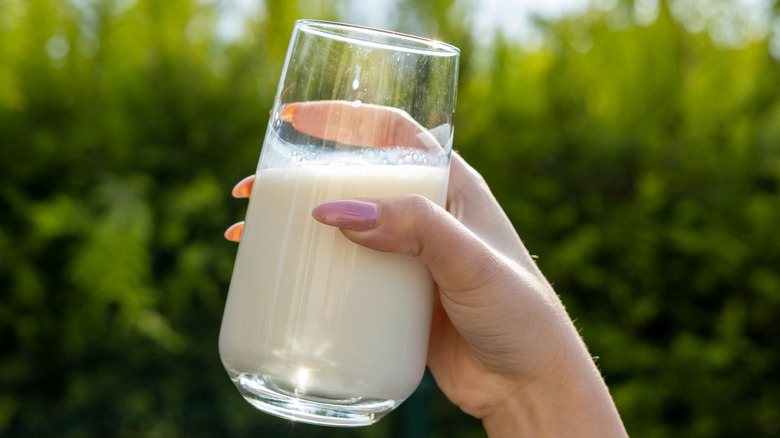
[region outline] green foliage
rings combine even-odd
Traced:
[[[254,170],[293,20],[317,5],[317,18],[339,19],[339,7],[312,2],[266,2],[265,10],[248,19],[247,34],[237,42],[216,37],[217,5],[194,0],[117,2],[106,1],[0,0],[0,357],[0,435],[19,436],[414,436],[483,436],[478,423],[447,403],[428,377],[416,395],[377,426],[347,431],[295,425],[258,413],[238,396],[218,361],[217,334],[236,247],[221,238],[223,228],[242,217],[243,204],[228,198],[232,184]],[[444,0],[404,1],[397,29],[441,38],[463,49],[455,147],[483,174],[570,311],[601,368],[632,436],[775,436],[780,430],[780,341],[780,238],[780,63],[769,55],[767,36],[727,50],[704,34],[687,31],[662,2],[657,20],[645,27],[618,18],[632,2],[622,2],[610,11],[593,10],[584,15],[540,22],[546,42],[533,49],[499,38],[491,48],[477,47],[464,14],[471,4]]]
[[[777,342],[780,283],[780,248],[776,226],[780,221],[780,90],[780,64],[768,54],[765,40],[738,50],[718,50],[705,35],[687,33],[664,8],[652,27],[631,26],[617,32],[609,27],[607,14],[595,13],[547,24],[555,43],[531,53],[499,43],[493,68],[466,85],[460,99],[457,142],[463,154],[480,169],[572,314],[606,377],[629,431],[635,436],[774,436],[780,429],[779,406],[772,401],[780,386],[772,371],[780,367]],[[583,25],[593,45],[585,54],[576,49]]]

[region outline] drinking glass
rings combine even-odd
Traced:
[[[299,20],[294,29],[264,141],[226,303],[219,341],[220,355],[227,372],[243,397],[261,411],[293,420],[323,425],[356,426],[371,424],[395,408],[414,391],[424,374],[434,295],[434,283],[423,262],[411,256],[379,252],[356,245],[344,237],[338,229],[318,223],[310,216],[313,208],[327,201],[420,194],[443,206],[446,201],[460,50],[442,42],[381,30],[331,22]]]

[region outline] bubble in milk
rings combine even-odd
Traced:
[[[293,165],[299,165],[305,162],[306,158],[302,155],[296,151],[293,151],[291,155],[291,160],[290,160]]]

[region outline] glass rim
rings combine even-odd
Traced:
[[[420,54],[444,57],[460,55],[460,49],[453,45],[440,41],[432,39],[394,31],[352,24],[321,20],[302,19],[295,22],[295,27],[301,31],[342,41],[367,45],[378,48],[396,50]],[[338,33],[338,29],[351,33]]]

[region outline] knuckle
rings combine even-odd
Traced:
[[[408,195],[407,201],[410,205],[407,207],[416,214],[409,215],[409,221],[405,225],[408,229],[408,236],[415,236],[409,246],[411,255],[418,256],[422,255],[425,251],[425,242],[435,234],[435,227],[439,206],[424,196],[418,194]]]

